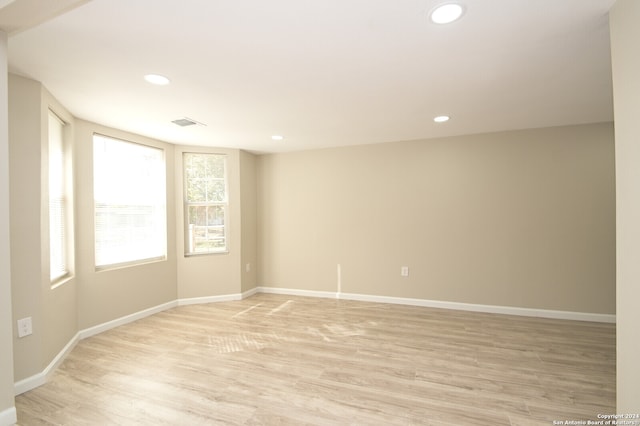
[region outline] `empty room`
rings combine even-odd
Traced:
[[[633,0],[274,0],[0,0],[0,425],[575,425],[640,425],[640,143],[640,2]]]

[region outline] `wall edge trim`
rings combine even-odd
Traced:
[[[242,299],[242,294],[232,294],[212,296],[196,297],[192,298],[188,298],[176,299],[177,306],[182,306],[198,304],[204,304],[221,302],[230,301],[237,301]]]
[[[14,392],[15,396],[22,394],[38,387],[46,383],[46,378],[45,369],[43,371],[18,381],[14,383]]]
[[[286,288],[274,287],[261,287],[257,287],[257,293],[270,294],[291,295],[307,297],[326,298],[334,298],[332,299],[340,298],[341,293],[334,292],[322,291],[307,290]]]
[[[177,306],[177,300],[168,302],[152,307],[103,323],[79,331],[79,340],[82,340],[92,336],[125,324],[127,324]]]
[[[259,291],[258,287],[255,287],[251,289],[241,293],[240,297],[242,298],[240,299],[245,299],[259,293]]]

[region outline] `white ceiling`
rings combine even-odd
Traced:
[[[461,20],[446,26],[430,23],[427,13],[443,0],[96,0],[67,2],[81,5],[38,25],[4,25],[9,32],[9,70],[39,81],[76,117],[179,144],[242,148],[258,152],[279,152],[335,146],[407,140],[495,131],[613,120],[608,20],[608,11],[615,0],[460,0],[467,10]],[[172,80],[169,86],[152,86],[142,79],[148,73],[164,74]],[[185,116],[207,125],[181,128],[170,121]],[[444,113],[453,118],[446,124],[435,124],[431,118]],[[284,141],[271,141],[272,134],[284,134]],[[4,9],[29,0],[16,0]]]

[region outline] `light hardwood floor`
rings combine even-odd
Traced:
[[[260,294],[242,301],[186,306],[173,309],[80,341],[48,383],[16,398],[19,425],[200,425],[223,424],[252,425],[361,425],[551,425],[553,420],[595,420],[598,413],[615,414],[615,325],[532,318],[350,301]]]

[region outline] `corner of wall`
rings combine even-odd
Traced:
[[[7,35],[0,30],[0,345],[3,349],[0,353],[0,426],[11,425],[17,421],[17,417],[13,392],[14,373],[13,368],[13,324],[11,300],[10,223],[10,192],[9,167],[8,100],[7,43]]]
[[[241,279],[241,291],[245,293],[250,291],[254,291],[257,287],[258,262],[257,239],[257,160],[256,155],[244,151],[240,151],[240,197],[241,219],[241,259],[240,263]]]
[[[640,254],[640,200],[637,195],[640,184],[640,145],[637,141],[640,137],[640,125],[637,120],[640,115],[640,56],[638,52],[637,42],[640,38],[640,3],[636,0],[617,0],[610,12],[613,90],[614,95],[616,169],[616,252],[617,274],[616,304],[617,314],[617,413],[637,413],[640,409],[640,364],[637,357],[640,352],[640,310],[637,305],[640,298],[640,265],[638,261]]]

